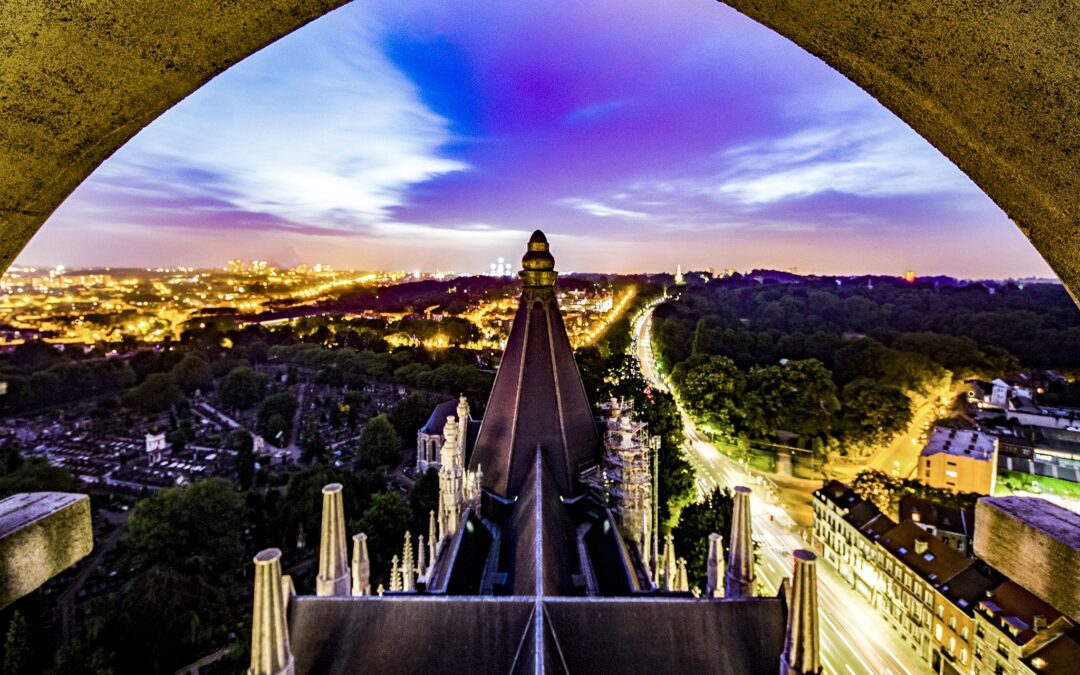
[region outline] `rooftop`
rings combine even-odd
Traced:
[[[971,560],[955,551],[939,539],[926,533],[914,521],[906,520],[880,537],[877,542],[919,576],[937,587],[972,564]],[[924,543],[926,550],[919,550]]]
[[[1018,521],[1054,539],[1075,551],[1080,553],[1080,515],[1044,499],[1033,497],[1008,496],[1006,497],[983,497],[979,502],[1003,512]]]
[[[1034,628],[1036,616],[1044,617],[1048,626],[1063,615],[1012,580],[1003,583],[992,590],[979,604],[979,609],[990,621],[1013,639],[1017,644],[1025,644],[1036,635]]]
[[[955,456],[971,458],[982,461],[994,461],[997,448],[997,439],[990,435],[971,430],[942,427],[934,427],[929,439],[921,453],[922,458],[944,453]]]
[[[901,521],[910,519],[924,526],[928,526],[948,532],[962,534],[969,537],[973,535],[975,516],[974,511],[965,511],[957,508],[947,507],[928,500],[909,495],[901,496],[899,507]]]

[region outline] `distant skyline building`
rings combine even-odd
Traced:
[[[535,231],[522,261],[520,302],[474,446],[467,457],[468,403],[461,399],[456,410],[437,410],[432,425],[444,419],[439,456],[440,486],[439,513],[431,512],[426,536],[406,535],[401,554],[392,559],[389,583],[371,594],[365,534],[355,535],[351,568],[345,564],[345,526],[340,517],[340,485],[325,487],[319,595],[297,597],[274,548],[257,554],[252,638],[251,675],[339,672],[489,673],[708,672],[732,675],[807,675],[821,673],[817,620],[816,558],[810,551],[796,551],[792,578],[775,597],[756,597],[748,488],[739,488],[726,566],[713,535],[707,599],[690,595],[686,561],[678,557],[669,533],[660,560],[649,555],[650,507],[644,430],[623,413],[605,423],[607,454],[573,354],[554,291],[557,274],[545,235]],[[612,481],[594,481],[598,471],[611,474]]]

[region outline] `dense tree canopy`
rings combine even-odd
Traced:
[[[387,415],[381,414],[368,421],[361,434],[358,446],[358,454],[361,460],[365,465],[373,467],[394,467],[401,461],[402,442]]]

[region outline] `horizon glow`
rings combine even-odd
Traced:
[[[854,84],[789,41],[713,0],[667,3],[603,0],[585,4],[467,0],[375,1],[345,5],[237,64],[164,114],[99,167],[59,208],[14,263],[22,266],[219,267],[229,258],[265,259],[282,266],[322,262],[341,268],[483,273],[497,257],[517,260],[533,228],[548,233],[559,269],[596,272],[655,272],[675,269],[773,268],[825,274],[948,274],[963,278],[1054,276],[1045,262],[1000,209],[940,153]]]

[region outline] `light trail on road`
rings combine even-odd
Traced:
[[[932,672],[895,633],[884,618],[823,560],[818,566],[818,585],[821,653],[823,670],[831,675],[920,675]],[[772,594],[776,594],[783,579],[790,576],[793,565],[792,551],[812,546],[798,534],[798,528],[758,477],[754,476],[744,467],[722,453],[700,433],[680,405],[688,459],[697,473],[699,490],[744,485],[751,489],[751,507],[754,535],[759,555],[757,572],[760,585]],[[652,387],[661,391],[670,391],[659,372],[652,349],[652,312],[661,299],[646,306],[632,324],[633,352],[642,375]]]

